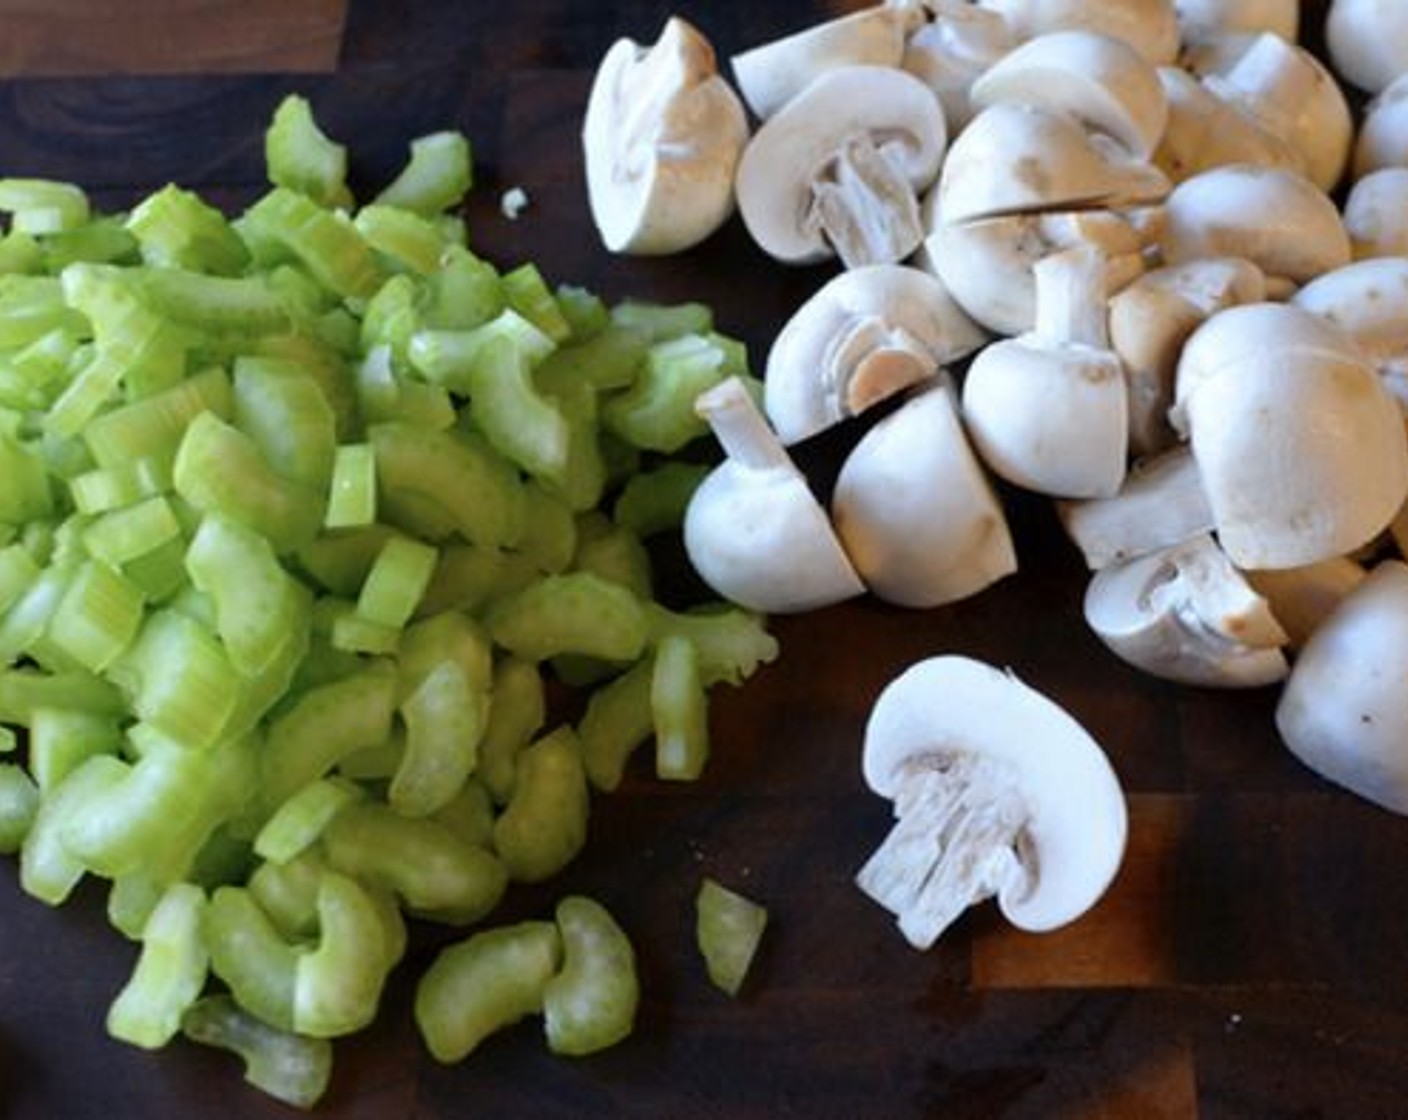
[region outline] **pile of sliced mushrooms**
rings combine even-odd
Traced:
[[[701,33],[673,17],[654,47],[622,40],[601,64],[583,130],[592,213],[610,250],[669,254],[699,243],[737,212],[761,251],[787,265],[835,260],[840,268],[780,329],[767,355],[761,398],[733,379],[697,401],[728,457],[695,492],[685,523],[685,544],[700,575],[722,594],[763,612],[804,611],[868,592],[906,608],[934,607],[973,595],[1015,571],[1018,563],[994,478],[1049,497],[1092,573],[1083,604],[1088,625],[1118,658],[1171,682],[1233,688],[1283,684],[1275,722],[1288,749],[1320,775],[1394,812],[1408,813],[1408,200],[1408,2],[1332,0],[1324,30],[1328,64],[1300,45],[1299,0],[913,0],[867,8],[734,55],[731,86]],[[867,725],[862,769],[871,789],[895,802],[897,825],[857,878],[916,946],[928,947],[968,905],[991,896],[1017,925],[1040,930],[1074,919],[1103,894],[1126,843],[1124,798],[1101,748],[1056,705],[1001,670],[948,655],[915,665],[884,690]],[[787,448],[886,400],[890,405],[847,455],[827,509],[813,495]]]

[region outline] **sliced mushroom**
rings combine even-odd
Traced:
[[[1202,534],[1165,549],[1100,569],[1091,580],[1084,598],[1084,615],[1092,630],[1111,651],[1131,665],[1159,678],[1185,684],[1218,687],[1257,687],[1284,679],[1289,668],[1282,648],[1289,639],[1265,601],[1236,570],[1210,535]]]
[[[861,890],[897,916],[900,930],[912,946],[928,949],[967,908],[993,896],[1005,917],[1019,928],[1038,933],[1076,920],[1099,900],[1120,867],[1127,836],[1127,811],[1119,781],[1097,741],[1059,705],[1006,672],[962,656],[939,656],[914,664],[884,688],[871,712],[864,738],[863,773],[869,788],[895,803],[896,825],[856,876]]]
[[[1153,160],[1173,182],[1180,182],[1217,167],[1233,164],[1247,164],[1304,172],[1306,158],[1292,143],[1274,134],[1206,88],[1197,77],[1181,69],[1165,67],[1158,71],[1168,105],[1167,124]]]
[[[768,417],[782,442],[789,445],[815,434],[917,382],[934,377],[942,367],[973,352],[986,342],[986,335],[950,297],[941,280],[923,271],[900,265],[871,265],[845,271],[826,283],[793,314],[776,337],[768,353],[765,375],[765,406]]]
[[[707,475],[691,496],[683,526],[684,545],[696,572],[719,594],[751,609],[774,614],[803,611],[862,594],[864,587],[843,551],[825,512],[771,430],[742,382],[733,376],[700,395],[695,407],[710,425],[728,457]]]
[[[1289,649],[1300,649],[1348,594],[1362,582],[1367,573],[1363,566],[1349,557],[1334,557],[1311,565],[1284,569],[1262,569],[1243,573],[1256,592],[1266,599],[1273,615],[1286,631]]]
[[[922,82],[901,70],[867,65],[828,70],[760,127],[739,162],[736,191],[744,223],[762,250],[785,263],[813,263],[837,254],[847,267],[876,263],[893,263],[910,255],[923,239],[916,197],[936,178],[948,138],[939,102]]]
[[[1326,46],[1333,69],[1349,83],[1369,93],[1378,93],[1408,71],[1408,7],[1393,0],[1332,0],[1325,22]]]
[[[1167,118],[1167,102],[1155,68],[1123,39],[1086,29],[1054,32],[1027,41],[994,64],[972,84],[971,102],[980,109],[1002,102],[1026,103],[1073,116],[1090,129],[1110,135],[1138,158],[1149,159],[1161,138]]]
[[[1004,18],[974,5],[967,0],[931,0],[934,19],[910,33],[901,63],[902,67],[925,83],[939,97],[950,134],[956,136],[970,121],[975,111],[970,98],[970,90],[975,80],[1017,44]]]
[[[962,389],[963,413],[970,435],[983,460],[998,475],[1020,486],[1057,497],[1104,497],[1116,493],[1125,474],[1128,416],[1127,389],[1118,357],[1108,347],[1105,310],[1105,262],[1097,251],[1082,246],[1047,257],[1034,266],[1037,289],[1037,321],[1032,333],[995,342],[978,354],[969,367]]]
[[[838,477],[832,501],[833,522],[844,547],[866,586],[883,600],[909,607],[934,607],[970,596],[1016,570],[1017,560],[1004,512],[983,470],[969,447],[949,389],[940,384],[918,393],[868,431],[846,459]]]
[[[1178,52],[1179,32],[1174,0],[977,0],[980,6],[1002,14],[1020,40],[1025,40],[1056,31],[1078,29],[1096,30],[1125,40],[1155,66],[1174,63]]]
[[[1352,175],[1358,178],[1383,167],[1408,166],[1408,73],[1405,73],[1369,102],[1361,121],[1353,152]]]
[[[1408,674],[1408,566],[1393,560],[1379,563],[1312,635],[1297,659],[1275,712],[1275,722],[1284,743],[1298,759],[1324,778],[1395,813],[1408,814],[1408,692],[1402,685]]]
[[[742,103],[717,72],[714,51],[702,34],[676,16],[668,20],[657,43],[647,49],[624,37],[609,49],[597,70],[588,101],[582,133],[591,214],[606,247],[615,253],[662,254],[689,248],[715,231],[734,211],[734,172],[749,134]]]
[[[907,34],[923,21],[922,10],[904,6],[875,6],[844,15],[732,56],[730,61],[739,89],[747,105],[759,119],[767,120],[823,72],[848,65],[898,66],[903,56]]]
[[[1353,256],[1357,259],[1392,257],[1401,258],[1408,254],[1408,168],[1381,168],[1360,178],[1351,187],[1344,204],[1343,221],[1351,240]]]

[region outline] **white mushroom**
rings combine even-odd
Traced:
[[[1408,259],[1401,257],[1380,257],[1356,262],[1311,280],[1294,295],[1293,303],[1324,318],[1346,332],[1358,348],[1377,368],[1386,386],[1408,414]]]
[[[1334,557],[1308,566],[1280,569],[1261,569],[1243,573],[1248,582],[1267,602],[1273,615],[1286,631],[1289,649],[1300,649],[1348,594],[1363,581],[1367,573],[1363,566],[1349,557]]]
[[[1305,169],[1305,157],[1293,144],[1269,131],[1250,117],[1214,94],[1193,75],[1177,68],[1165,67],[1158,71],[1168,104],[1168,119],[1154,162],[1176,183],[1216,167],[1232,164],[1247,164],[1301,171]]]
[[[1210,535],[1203,534],[1165,549],[1100,569],[1093,577],[1084,596],[1084,615],[1092,630],[1111,651],[1131,665],[1160,678],[1184,684],[1218,687],[1257,687],[1284,679],[1289,668],[1282,649],[1288,638],[1264,600],[1235,569]]]
[[[718,73],[711,45],[694,27],[677,17],[668,20],[657,43],[647,49],[626,38],[617,41],[604,56],[593,81],[582,130],[590,211],[606,247],[615,253],[668,254],[697,244],[720,226],[734,210],[734,172],[749,134],[742,104]]]
[[[1105,308],[1105,262],[1096,250],[1083,246],[1047,257],[1034,266],[1037,289],[1037,319],[1032,333],[999,341],[979,353],[969,367],[962,389],[963,415],[974,443],[985,463],[1001,477],[1026,488],[1059,497],[1100,497],[1116,493],[1125,474],[1128,417],[1127,390],[1119,359],[1108,347]]]
[[[998,14],[973,5],[967,0],[931,0],[934,19],[910,33],[901,63],[902,67],[925,83],[939,97],[950,134],[955,136],[966,126],[975,111],[970,100],[970,89],[975,80],[1017,44],[1004,19]]]
[[[1201,42],[1228,35],[1270,32],[1280,36],[1291,43],[1298,39],[1301,0],[1175,0],[1176,14],[1181,36],[1185,44]]]
[[[1408,71],[1408,7],[1398,0],[1332,0],[1325,24],[1326,46],[1333,69],[1352,85],[1371,94],[1379,92]]]
[[[1089,128],[1110,135],[1134,155],[1149,160],[1163,133],[1167,116],[1167,102],[1155,68],[1122,39],[1087,29],[1053,32],[1027,41],[998,61],[974,82],[970,94],[973,105],[980,109],[1001,102],[1024,103],[1071,115]]]
[[[1356,259],[1383,257],[1403,257],[1408,254],[1408,168],[1396,167],[1376,170],[1357,180],[1350,189],[1344,205],[1343,222],[1351,239],[1352,251]]]
[[[1405,73],[1369,102],[1361,121],[1353,153],[1352,176],[1358,178],[1383,167],[1408,166],[1408,73]]]
[[[872,265],[844,271],[827,282],[787,320],[769,350],[765,373],[765,410],[782,443],[789,445],[809,437],[919,381],[935,377],[941,368],[972,353],[986,342],[986,335],[959,307],[936,276],[902,265]]]
[[[1016,570],[1017,559],[1002,507],[965,437],[949,388],[939,383],[914,396],[867,432],[843,463],[832,498],[832,516],[838,535],[867,588],[884,600],[908,607],[934,607],[970,596]]]
[[[762,125],[745,150],[738,166],[736,190],[740,212],[749,231],[762,250],[785,263],[812,263],[838,254],[846,266],[899,261],[911,254],[923,239],[916,197],[936,178],[948,139],[939,102],[922,82],[898,68],[851,66],[827,71]]]
[[[1179,33],[1174,0],[977,0],[980,6],[1002,14],[1021,41],[1055,31],[1078,29],[1096,30],[1125,40],[1154,65],[1165,65],[1174,62],[1178,53]]]
[[[1002,102],[982,110],[956,138],[943,165],[938,184],[937,210],[943,222],[952,224],[1006,214],[1090,206],[1115,207],[1161,200],[1171,185],[1159,170],[1124,148],[1112,138],[1083,128],[1073,117],[1034,106]]]
[[[914,664],[885,687],[871,711],[864,738],[863,773],[869,788],[895,803],[896,824],[856,877],[861,890],[897,916],[900,930],[913,947],[927,948],[969,907],[994,896],[1004,916],[1021,929],[1040,933],[1076,920],[1099,900],[1119,869],[1127,838],[1127,812],[1120,783],[1098,743],[1062,707],[1009,674],[969,658],[942,655]]]
[[[875,6],[841,16],[732,56],[730,61],[739,90],[748,106],[758,118],[768,119],[824,71],[850,65],[898,66],[902,58],[907,34],[923,21],[922,11],[912,7]]]
[[[1275,712],[1276,728],[1292,753],[1320,776],[1395,813],[1408,813],[1408,692],[1402,684],[1408,675],[1408,565],[1390,560],[1379,563],[1312,635],[1297,659]]]
[[[691,497],[683,525],[684,544],[691,563],[702,579],[721,595],[754,610],[771,613],[801,612],[860,594],[865,590],[844,552],[821,505],[770,429],[743,383],[734,376],[700,395],[695,408],[706,418],[728,457],[708,474]]]

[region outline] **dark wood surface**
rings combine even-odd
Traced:
[[[1274,690],[1239,695],[1178,688],[1141,677],[1106,654],[1080,621],[1084,574],[1045,502],[1005,490],[1022,570],[986,594],[946,609],[907,613],[867,600],[775,623],[784,656],[742,690],[715,694],[711,767],[697,785],[662,786],[638,767],[619,794],[596,800],[588,852],[556,882],[512,895],[497,918],[543,915],[562,892],[587,891],[611,907],[638,946],[644,995],[637,1031],[624,1045],[584,1061],[551,1058],[531,1021],[492,1040],[461,1066],[439,1067],[420,1048],[409,1017],[410,986],[446,933],[420,930],[372,1029],[339,1045],[333,1088],[318,1112],[329,1117],[905,1118],[910,1117],[1387,1118],[1408,1115],[1408,900],[1403,882],[1408,823],[1318,782],[1280,747],[1271,724]],[[237,75],[144,77],[119,62],[86,78],[17,77],[0,83],[0,173],[73,178],[115,207],[172,178],[238,206],[261,189],[263,126],[280,95],[305,92],[328,131],[352,144],[356,182],[373,188],[396,170],[413,135],[454,126],[473,137],[479,182],[468,212],[474,246],[504,266],[531,258],[554,280],[588,284],[609,297],[709,300],[723,329],[746,338],[759,369],[772,333],[828,270],[782,270],[754,249],[736,220],[700,249],[668,260],[611,259],[598,246],[586,209],[577,133],[592,68],[617,35],[652,39],[671,7],[642,1],[353,3],[326,73],[245,54]],[[1000,662],[1066,706],[1107,748],[1129,795],[1132,837],[1123,870],[1105,901],[1073,927],[1041,937],[1012,932],[990,906],[971,911],[930,953],[914,952],[850,879],[887,828],[887,806],[862,788],[858,756],[866,710],[883,684],[913,660],[949,650]],[[101,1020],[136,951],[105,926],[102,893],[90,888],[56,912],[22,895],[12,860],[0,872],[0,1116],[29,1120],[129,1117],[277,1117],[290,1112],[243,1086],[234,1060],[180,1042],[152,1055],[107,1040]],[[706,872],[766,903],[773,918],[761,957],[741,999],[729,1000],[709,986],[693,949],[692,896]],[[761,1],[680,6],[726,54],[802,26],[843,5]],[[240,5],[214,5],[208,34],[241,42]],[[516,223],[499,216],[499,193],[521,184],[533,203]]]

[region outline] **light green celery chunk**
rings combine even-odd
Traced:
[[[245,887],[221,886],[212,893],[203,917],[203,938],[208,951],[211,971],[228,986],[236,1002],[250,1014],[281,1030],[291,1030],[293,1026],[294,993],[298,951],[283,939],[269,918],[259,907]]]
[[[169,501],[163,496],[157,495],[106,513],[86,527],[82,533],[83,545],[95,559],[116,568],[148,553],[181,536],[181,525]]]
[[[248,435],[206,411],[191,421],[177,453],[173,473],[175,491],[201,513],[219,513],[265,536],[279,554],[293,551],[313,538],[322,520],[323,499],[313,490],[277,474]]]
[[[80,670],[52,673],[29,667],[0,669],[0,721],[25,727],[31,727],[37,711],[44,708],[60,708],[103,716],[120,717],[130,714],[123,694],[113,683],[94,674]]]
[[[598,392],[586,381],[575,381],[561,384],[545,394],[566,417],[568,432],[566,464],[556,477],[543,480],[553,492],[559,494],[574,511],[580,512],[594,507],[600,502],[608,480],[608,467],[603,451],[603,438],[606,434],[599,430]]]
[[[393,349],[391,344],[383,342],[369,347],[365,356],[356,368],[356,388],[361,415],[370,424],[398,418],[403,382],[398,376],[393,364]]]
[[[452,801],[475,768],[478,743],[486,726],[489,696],[486,690],[473,687],[460,663],[447,658],[428,672],[399,708],[406,727],[406,749],[386,794],[390,805],[399,812],[410,817],[431,815]]]
[[[489,847],[492,843],[492,833],[495,816],[494,802],[486,786],[480,781],[471,778],[463,784],[455,797],[435,811],[431,816],[434,821],[452,832],[465,843],[479,847]]]
[[[727,374],[723,349],[704,336],[691,334],[652,345],[632,387],[604,404],[602,418],[607,428],[628,442],[643,449],[672,454],[708,431],[707,424],[693,409],[697,396],[720,382]]]
[[[12,605],[0,620],[0,662],[12,663],[23,653],[32,653],[44,634],[50,620],[65,592],[73,574],[72,567],[51,564],[41,570],[38,576]]]
[[[140,248],[136,239],[126,228],[121,215],[97,217],[82,226],[45,235],[41,238],[44,266],[50,272],[57,273],[69,264],[77,262],[131,265],[140,262]]]
[[[643,605],[631,591],[586,572],[574,572],[561,575],[550,575],[494,603],[486,618],[493,640],[510,652],[529,661],[541,661],[566,652],[616,661],[632,661],[641,654],[648,635],[648,617]]]
[[[213,745],[225,732],[240,698],[241,678],[214,635],[201,624],[178,610],[164,608],[151,612],[131,648],[112,667],[111,677],[131,698],[133,713],[169,737],[196,750]]]
[[[272,863],[284,863],[299,855],[315,843],[332,819],[347,806],[362,796],[360,789],[352,783],[334,778],[320,778],[310,783],[285,800],[265,822],[255,837],[253,847],[256,855]]]
[[[6,177],[0,180],[0,210],[12,214],[12,228],[33,234],[46,234],[79,227],[89,221],[91,212],[86,194],[74,184],[35,178]]]
[[[425,216],[432,216],[459,205],[472,184],[472,154],[469,142],[460,132],[442,131],[417,138],[411,142],[409,161],[394,180],[376,196],[375,203],[406,209]]]
[[[96,514],[116,511],[160,495],[170,488],[170,472],[164,465],[150,458],[138,458],[112,467],[99,467],[81,472],[66,480],[70,499],[77,513]]]
[[[201,928],[207,898],[201,888],[191,883],[177,883],[165,890],[142,931],[142,950],[131,976],[108,1010],[105,1024],[109,1036],[146,1049],[157,1049],[167,1044],[180,1030],[182,1016],[199,996],[207,976],[208,959]]]
[[[55,331],[72,336],[87,334],[87,322],[82,313],[68,305],[64,297],[63,285],[55,276],[0,275],[0,347],[9,350],[33,344]]]
[[[53,907],[64,902],[85,874],[84,864],[72,853],[64,839],[64,834],[75,815],[82,812],[92,799],[117,786],[125,779],[128,767],[114,756],[97,755],[84,762],[52,790],[43,796],[20,851],[20,886],[27,894]]]
[[[300,567],[319,584],[335,595],[348,599],[355,598],[386,541],[395,534],[395,530],[386,525],[374,523],[369,525],[322,533],[298,551],[297,559]]]
[[[497,270],[489,263],[462,246],[450,246],[444,251],[440,268],[424,282],[422,316],[426,328],[448,330],[469,330],[485,324],[501,313],[507,305]]]
[[[295,256],[322,285],[342,297],[364,299],[370,298],[381,284],[383,276],[369,248],[353,225],[306,196],[282,187],[276,187],[245,212],[243,223],[256,237],[273,241]]]
[[[307,331],[286,334],[261,336],[254,342],[253,351],[260,356],[291,362],[319,385],[334,415],[336,437],[340,441],[347,441],[360,434],[361,428],[356,391],[348,365],[349,358],[327,341]]]
[[[19,744],[19,738],[14,728],[4,726],[0,724],[0,753],[11,753],[15,751]]]
[[[391,628],[400,628],[409,621],[422,597],[436,566],[438,554],[435,548],[408,537],[396,535],[387,540],[375,559],[358,596],[357,613],[365,620]]]
[[[13,543],[0,548],[0,613],[8,610],[40,576],[41,568],[22,544]]]
[[[593,786],[605,792],[614,791],[620,784],[629,758],[654,732],[654,718],[652,706],[653,660],[645,657],[614,679],[596,688],[591,694],[585,711],[577,726],[585,770]]]
[[[512,547],[523,532],[524,502],[522,483],[512,465],[480,438],[453,431],[428,432],[411,425],[393,422],[371,426],[367,431],[376,453],[380,505],[384,518],[418,536],[437,542],[457,533],[472,544],[494,547]]]
[[[459,666],[471,688],[477,691],[487,691],[491,683],[493,670],[492,649],[486,632],[476,620],[459,611],[445,611],[417,622],[406,630],[398,663],[399,677],[399,697],[402,701],[419,688],[425,679],[444,661],[451,660]]]
[[[304,194],[321,206],[346,207],[352,205],[352,198],[346,184],[347,154],[346,147],[333,141],[319,128],[307,99],[297,94],[288,94],[280,102],[265,133],[265,159],[270,183]]]
[[[75,365],[80,344],[80,332],[76,327],[56,326],[19,350],[9,360],[10,368],[29,384],[39,388],[50,386],[69,375]]]
[[[507,888],[508,876],[502,861],[489,849],[467,843],[452,830],[430,818],[405,818],[384,804],[364,803],[351,806],[333,820],[323,837],[323,850],[329,865],[362,881],[392,891],[410,913],[455,924],[467,924],[480,920],[497,906]]]
[[[35,452],[32,446],[17,439],[8,433],[0,432],[0,478],[4,478],[4,485],[0,487],[0,521],[17,525],[47,517],[54,510],[54,498],[43,460]]]
[[[492,600],[528,586],[543,574],[537,564],[521,552],[464,544],[449,543],[442,546],[436,569],[421,604],[421,614],[426,616],[450,609],[476,611]]]
[[[357,609],[355,603],[343,604],[337,602],[329,634],[329,641],[334,648],[356,654],[393,655],[399,650],[402,633],[401,628],[386,625],[366,618]]]
[[[641,329],[649,333],[653,341],[663,341],[684,335],[710,332],[714,326],[712,312],[707,305],[695,302],[668,305],[630,300],[625,300],[613,306],[610,311],[611,322],[619,326]]]
[[[89,758],[99,754],[118,754],[124,743],[117,716],[93,712],[51,707],[37,707],[31,714],[29,730],[29,768],[39,788],[47,792],[53,789],[70,773]]]
[[[559,389],[564,383],[573,381],[585,383],[600,391],[628,388],[633,383],[651,345],[649,333],[641,329],[612,325],[582,341],[570,340],[545,358],[535,370],[535,378],[542,389],[549,392]]]
[[[699,653],[701,680],[706,687],[722,682],[737,686],[752,675],[761,665],[773,662],[780,653],[779,643],[766,629],[766,617],[750,611],[720,603],[696,608],[686,612],[675,612],[651,602],[647,607],[652,633],[656,642],[671,634],[687,637]]]
[[[41,271],[43,267],[43,254],[37,239],[25,230],[12,229],[0,239],[0,275],[28,274]]]
[[[287,709],[271,722],[262,750],[263,783],[266,806],[272,811],[304,785],[328,773],[345,754],[381,743],[390,733],[395,706],[397,679],[394,667],[378,659],[351,676],[308,689]]]
[[[290,941],[312,941],[317,932],[317,902],[318,888],[327,867],[317,848],[310,848],[282,863],[261,861],[248,878],[246,886],[251,896],[268,916],[283,938]]]
[[[518,551],[527,557],[540,570],[547,573],[561,573],[571,564],[578,544],[577,522],[571,509],[561,497],[531,481],[525,485],[526,512],[524,533],[518,544]]]
[[[361,351],[369,356],[377,350],[385,352],[385,376],[393,380],[408,367],[410,340],[422,326],[420,305],[422,296],[422,282],[407,274],[399,273],[390,277],[367,303],[358,328],[358,341]],[[374,403],[381,407],[389,407],[383,388],[381,397],[364,397],[364,405]]]
[[[148,264],[168,266],[217,275],[239,274],[249,262],[249,252],[220,211],[206,203],[196,193],[168,184],[141,201],[128,216],[127,227],[137,239],[144,259]]]
[[[606,329],[611,323],[609,312],[603,300],[592,292],[578,285],[560,284],[554,292],[559,308],[569,324],[572,338],[585,339]]]
[[[397,266],[422,276],[431,275],[438,267],[446,244],[443,234],[431,221],[409,210],[373,203],[360,208],[353,222],[364,239],[372,248],[388,257]]]
[[[642,600],[650,600],[653,594],[650,558],[642,542],[632,531],[614,523],[601,512],[591,511],[578,516],[578,544],[570,566],[575,570],[592,573],[603,579],[627,588]]]
[[[613,516],[617,523],[632,530],[641,539],[681,527],[691,496],[710,469],[706,464],[672,461],[635,475],[627,481],[613,508]]]
[[[723,886],[714,879],[705,877],[696,896],[696,942],[711,982],[731,996],[737,995],[750,969],[767,923],[767,910],[748,898]]]
[[[105,563],[90,560],[78,570],[55,609],[48,626],[47,638],[80,665],[95,672],[104,670],[127,649],[137,634],[146,612],[142,591]]]
[[[372,524],[377,517],[376,494],[376,463],[374,446],[369,443],[339,444],[335,450],[328,500],[323,525],[329,529],[361,528]]]
[[[37,815],[40,804],[40,792],[36,784],[19,764],[6,762],[0,764],[0,854],[11,855],[20,851]]]
[[[476,774],[496,803],[503,804],[510,799],[514,785],[517,757],[544,725],[546,717],[546,695],[541,675],[535,663],[514,657],[505,657],[494,667],[488,721],[479,744]]]
[[[660,640],[656,648],[651,689],[651,700],[656,746],[655,768],[657,777],[669,780],[693,780],[699,777],[707,761],[709,750],[706,695],[700,676],[698,651],[687,637],[671,635]]]
[[[513,881],[541,882],[561,870],[579,853],[586,841],[589,806],[589,791],[577,737],[570,727],[559,727],[523,750],[518,755],[512,797],[494,825],[494,846]]]
[[[640,998],[634,951],[628,937],[604,906],[584,896],[568,896],[559,902],[554,913],[562,944],[562,967],[546,986],[543,999],[546,1038],[550,1052],[573,1056],[588,1055],[616,1044],[630,1034]]]
[[[519,266],[502,276],[501,281],[508,304],[556,343],[561,343],[571,335],[572,330],[536,265],[530,262]]]
[[[251,335],[281,331],[289,326],[289,315],[282,298],[261,275],[235,277],[210,275],[173,267],[149,269],[141,275],[142,291],[155,309],[178,322],[207,331],[235,331]]]
[[[186,585],[187,576],[184,564],[186,549],[186,539],[182,536],[168,541],[149,552],[133,559],[122,565],[123,574],[143,591],[150,604],[166,603]]]
[[[349,779],[361,782],[377,782],[388,781],[400,766],[405,750],[405,730],[403,726],[396,726],[387,740],[374,746],[360,749],[343,756],[337,763],[337,773]]]
[[[312,1108],[324,1095],[331,1077],[332,1049],[329,1040],[309,1038],[273,1027],[241,1009],[233,998],[221,994],[200,999],[182,1017],[182,1032],[196,1042],[229,1050],[239,1055],[245,1066],[245,1080],[278,1100],[302,1109]]]
[[[482,931],[440,951],[415,988],[414,1019],[430,1054],[438,1061],[448,1064],[463,1060],[493,1033],[542,1010],[545,988],[559,966],[562,949],[557,925],[549,922],[529,921]]]
[[[254,441],[266,462],[278,474],[320,493],[326,490],[331,478],[336,446],[336,419],[318,383],[293,363],[262,357],[242,357],[236,360],[233,376],[234,424]]]
[[[295,1031],[306,1036],[327,1038],[350,1034],[372,1022],[387,974],[394,960],[392,945],[387,944],[383,920],[370,894],[351,877],[330,871],[321,876],[317,898],[319,937],[316,947],[298,956],[295,972],[292,1021]]]
[[[232,388],[226,371],[218,367],[208,367],[163,391],[114,409],[95,418],[83,431],[82,436],[98,467],[117,471],[139,460],[149,459],[156,463],[173,462],[188,425],[201,413],[210,412],[219,417],[229,417],[233,410]]]

